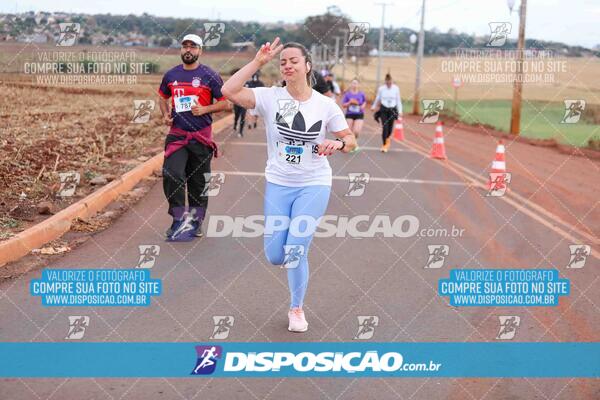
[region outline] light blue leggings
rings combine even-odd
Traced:
[[[286,263],[288,282],[291,298],[291,307],[302,307],[303,302],[307,287],[309,275],[308,250],[318,221],[324,214],[328,203],[331,187],[324,185],[314,185],[302,187],[293,187],[283,186],[267,182],[264,199],[265,221],[264,247],[266,256],[269,262],[274,265],[282,265]],[[293,252],[299,249],[301,254],[295,252],[298,257],[289,257]],[[281,221],[288,220],[287,226]]]

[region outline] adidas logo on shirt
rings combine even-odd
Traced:
[[[301,112],[297,112],[293,119],[291,128],[278,111],[276,114],[276,125],[279,132],[286,139],[310,141],[317,139],[320,133],[322,125],[322,120],[320,120],[315,123],[307,130],[304,118]]]

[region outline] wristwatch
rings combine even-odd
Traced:
[[[336,137],[336,141],[338,141],[342,142],[342,147],[338,150],[342,150],[344,149],[346,144],[345,141],[341,140],[343,139],[337,138]]]

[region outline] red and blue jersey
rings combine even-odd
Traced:
[[[219,74],[207,66],[202,64],[193,70],[185,70],[182,63],[165,73],[158,91],[159,95],[166,99],[171,99],[173,126],[186,131],[198,131],[212,124],[212,118],[211,114],[206,114],[199,116],[194,116],[189,108],[196,103],[203,106],[213,104],[213,100],[221,101],[226,99],[221,92],[223,82]]]

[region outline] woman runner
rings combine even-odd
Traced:
[[[379,106],[376,115],[378,115],[382,125],[382,138],[383,144],[380,150],[384,153],[388,151],[391,143],[391,136],[394,124],[397,118],[402,115],[402,106],[399,87],[393,83],[391,75],[388,73],[385,77],[385,84],[379,87],[376,98],[372,106],[372,110],[375,110],[379,104]]]
[[[346,109],[346,120],[356,139],[357,139],[362,129],[364,121],[364,111],[366,104],[366,97],[364,92],[359,90],[359,82],[357,78],[354,78],[351,82],[349,90],[345,92],[342,101],[342,107]],[[357,145],[354,151],[360,150]]]
[[[308,250],[319,219],[324,215],[329,200],[332,178],[332,172],[326,157],[338,151],[346,153],[354,149],[355,139],[347,124],[341,109],[329,98],[312,89],[310,80],[312,64],[310,55],[303,45],[296,43],[281,44],[278,37],[271,43],[263,44],[252,61],[242,68],[223,85],[223,94],[231,101],[255,112],[264,118],[268,145],[268,158],[265,171],[266,185],[264,201],[265,221],[264,250],[269,263],[286,266],[291,299],[288,330],[294,332],[304,332],[309,328],[302,307],[309,277]],[[279,53],[280,73],[287,86],[281,87],[245,88],[244,83],[259,69],[269,62]],[[336,135],[336,140],[326,139],[326,131]],[[282,226],[280,221],[289,221]]]

